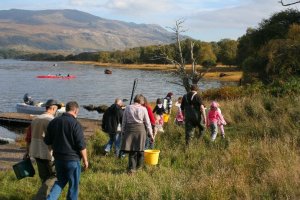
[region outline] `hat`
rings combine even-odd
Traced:
[[[45,105],[47,107],[51,107],[49,106],[56,105],[58,108],[59,109],[63,106],[59,103],[58,102],[58,101],[53,99],[49,99],[49,101],[48,99]]]
[[[174,95],[172,94],[174,93],[170,92],[168,94],[167,92],[167,97],[170,97]]]
[[[211,107],[216,108],[218,107],[218,103],[214,101],[213,101],[211,105]]]

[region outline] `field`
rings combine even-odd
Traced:
[[[90,164],[90,168],[81,175],[79,199],[149,199],[153,200],[160,199],[300,199],[300,156],[299,152],[300,144],[300,96],[276,98],[268,95],[257,94],[232,100],[220,101],[222,112],[229,124],[225,127],[226,138],[222,139],[218,136],[216,142],[211,142],[208,131],[203,138],[195,137],[189,148],[185,148],[184,135],[184,129],[173,124],[173,115],[165,128],[165,132],[159,134],[155,144],[156,148],[161,150],[159,164],[155,166],[147,166],[133,176],[126,175],[127,158],[118,160],[112,155],[102,156],[103,146],[109,137],[99,130],[88,142],[88,148]],[[40,184],[38,177],[21,179],[19,182],[11,171],[0,171],[0,199],[31,199],[37,190]],[[66,187],[63,193],[61,199],[65,199],[66,193]]]

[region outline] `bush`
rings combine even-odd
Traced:
[[[209,89],[203,92],[201,96],[202,96],[203,99],[208,100],[226,100],[235,99],[239,98],[243,96],[243,88],[239,87],[231,86],[228,86],[224,87],[212,89]]]
[[[275,96],[292,96],[290,95],[300,94],[300,78],[296,77],[292,77],[287,81],[279,80],[275,81],[270,85],[269,90],[270,93]]]

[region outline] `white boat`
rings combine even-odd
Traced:
[[[42,103],[37,104],[39,105],[30,105],[23,103],[18,103],[17,102],[16,107],[17,112],[22,113],[30,114],[35,115],[39,115],[45,112],[46,111],[46,107],[42,105],[44,104]],[[61,107],[61,108],[57,110],[57,115],[59,115],[65,112],[65,107]]]

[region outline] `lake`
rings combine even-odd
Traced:
[[[170,72],[151,71],[139,70],[128,70],[111,67],[107,68],[113,71],[111,75],[104,74],[105,68],[88,65],[81,65],[64,62],[41,62],[10,60],[0,60],[0,89],[1,93],[0,100],[0,112],[16,112],[16,103],[23,102],[23,97],[26,92],[36,101],[44,102],[48,99],[53,98],[64,103],[75,100],[82,106],[91,104],[96,105],[104,104],[111,105],[117,97],[130,100],[134,79],[138,78],[138,82],[135,94],[141,93],[148,98],[148,101],[155,102],[157,98],[164,98],[168,92],[173,92],[175,97],[182,96],[185,92],[184,88],[178,85],[173,84],[168,82],[180,81],[177,76]],[[75,75],[76,79],[41,79],[35,77],[39,75],[47,75],[50,74]],[[210,88],[216,88],[229,83],[224,83],[217,81],[203,81],[199,83],[199,87],[203,90]],[[101,119],[101,115],[95,111],[89,112],[82,107],[78,117],[82,118]],[[0,129],[0,137],[5,137],[13,138],[16,136],[11,136],[13,132],[3,128]],[[57,66],[52,65],[57,64]]]

